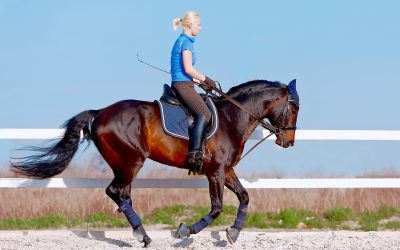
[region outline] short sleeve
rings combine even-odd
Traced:
[[[193,54],[193,46],[191,42],[187,39],[184,39],[182,42],[181,46],[180,47],[180,52],[181,54],[184,50],[188,50],[192,52]]]

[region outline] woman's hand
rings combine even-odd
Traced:
[[[215,81],[206,76],[204,82],[210,86],[214,88],[216,88],[216,84]]]
[[[216,84],[215,81],[214,81],[206,76],[205,79],[199,86],[200,87],[205,91],[208,92],[210,92],[214,89],[212,88],[216,88]]]
[[[201,81],[195,78],[192,79],[193,81],[196,85],[200,85],[201,83]]]

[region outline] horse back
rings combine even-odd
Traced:
[[[162,127],[159,107],[157,103],[137,100],[124,100],[113,104],[101,110],[92,123],[92,138],[102,155],[104,156],[102,152],[108,148],[112,148],[117,151],[115,153],[129,156],[136,155],[136,157],[147,158],[166,164],[180,167],[184,165],[185,156],[187,149],[187,142],[181,139],[175,138],[165,134]]]

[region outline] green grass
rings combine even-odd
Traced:
[[[0,220],[0,229],[36,229],[55,228],[59,228],[68,225],[74,226],[79,220],[69,220],[65,215],[59,214],[54,215],[44,216],[40,217],[31,219],[15,218]]]
[[[179,205],[170,206],[157,209],[149,216],[144,217],[143,219],[143,223],[146,224],[164,224],[172,226],[176,226],[177,220],[177,219],[186,217],[185,216],[187,208],[183,205],[177,204]]]
[[[283,228],[294,229],[298,227],[300,223],[307,228],[322,228],[372,231],[381,228],[396,230],[400,229],[400,221],[394,220],[382,224],[381,220],[390,218],[399,215],[399,211],[395,208],[383,205],[375,210],[357,214],[350,208],[339,206],[327,210],[323,212],[315,212],[293,208],[285,209],[275,212],[249,212],[246,217],[245,222],[245,227],[262,228]],[[33,218],[12,218],[0,220],[0,230],[26,229],[69,228],[84,228],[88,227],[93,228],[118,228],[130,226],[124,216],[117,214],[109,215],[102,212],[90,214],[85,217],[76,217],[70,218],[62,214],[58,214]],[[168,228],[176,228],[182,221],[189,226],[198,221],[210,212],[210,207],[206,206],[197,207],[178,204],[157,209],[147,216],[142,216],[142,220],[143,224],[164,224]],[[225,206],[223,212],[212,224],[212,226],[228,226],[233,225],[237,211],[237,207],[233,206]],[[358,228],[352,228],[347,224],[342,223],[346,221],[354,221],[352,224],[361,226]]]
[[[397,208],[389,207],[386,205],[381,205],[378,209],[377,211],[367,211],[362,214],[360,220],[359,219],[360,228],[361,230],[368,231],[374,231],[378,230],[379,225],[379,221],[383,219],[387,219],[398,214]]]
[[[107,215],[104,213],[100,212],[98,213],[90,214],[86,220],[80,217],[68,218],[66,215],[60,214],[51,215],[47,216],[43,216],[35,218],[13,218],[0,220],[0,230],[25,229],[45,229],[50,228],[54,229],[61,228],[69,228],[84,227],[88,226],[92,228],[107,227],[126,227],[129,225],[125,218],[115,217]]]
[[[350,208],[345,207],[341,206],[336,206],[335,208],[329,209],[323,213],[323,216],[325,220],[325,226],[329,228],[336,229],[348,229],[348,227],[343,227],[342,224],[345,221],[352,220],[355,218],[355,214],[353,210]]]
[[[105,227],[127,227],[129,224],[125,218],[122,218],[114,216],[107,215],[107,214],[103,212],[99,212],[97,213],[91,214],[87,216],[87,220],[86,221],[90,227],[98,228]],[[82,226],[85,222],[83,219],[81,224]]]
[[[267,223],[267,216],[265,213],[259,212],[255,212],[251,213],[248,213],[245,220],[245,226],[247,227],[264,228],[268,228],[269,226]]]
[[[287,209],[285,209],[278,212],[271,212],[267,213],[267,215],[268,219],[272,221],[271,226],[275,228],[297,228],[298,224],[301,222],[305,222],[308,217],[310,217],[314,216],[314,213],[310,211],[302,210],[291,208]]]
[[[330,209],[325,212],[324,217],[329,221],[335,223],[340,223],[344,221],[353,219],[354,218],[354,214],[353,209],[340,206],[337,206],[336,208]]]
[[[400,221],[390,221],[388,222],[383,225],[385,227],[383,228],[395,230],[400,229]]]
[[[316,229],[324,228],[326,224],[324,222],[322,218],[318,218],[313,217],[309,218],[306,218],[306,220],[304,222],[308,228],[318,228]]]

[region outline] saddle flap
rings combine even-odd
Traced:
[[[169,103],[171,102],[166,102],[164,98],[161,98],[161,100],[157,102],[160,108],[162,125],[165,132],[169,135],[180,138],[184,139],[189,140],[189,130],[192,125],[194,121],[193,116],[187,113],[183,106]],[[209,139],[215,134],[218,129],[219,125],[218,113],[214,104],[208,96],[204,95],[205,101],[211,112],[212,116],[207,132],[206,138]]]

